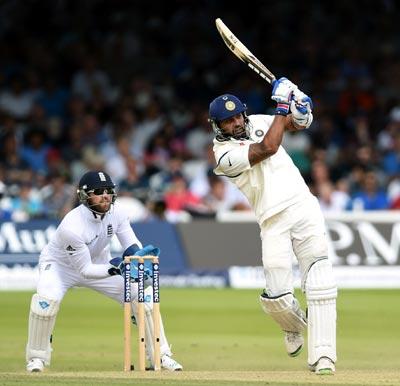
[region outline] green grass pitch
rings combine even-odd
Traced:
[[[185,371],[178,373],[134,372],[123,374],[123,312],[119,305],[101,295],[89,290],[73,289],[66,295],[58,315],[54,335],[52,365],[44,374],[26,374],[25,369],[25,351],[28,311],[32,292],[0,292],[0,385],[45,385],[49,384],[66,385],[125,385],[317,385],[400,385],[400,290],[340,290],[338,301],[338,356],[337,371],[334,376],[318,377],[307,370],[306,349],[298,358],[291,358],[285,353],[282,334],[274,323],[262,311],[258,301],[259,291],[226,289],[180,289],[162,288],[161,293],[161,309],[168,339],[177,360],[183,364]],[[133,362],[136,363],[136,328],[132,335]],[[304,297],[298,293],[300,300],[304,305]]]

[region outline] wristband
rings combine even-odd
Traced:
[[[277,106],[275,111],[275,115],[278,115],[287,116],[287,115],[289,112],[290,108],[290,104],[279,102],[278,101]]]

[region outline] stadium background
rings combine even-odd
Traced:
[[[271,113],[270,86],[234,57],[224,45],[214,27],[214,19],[220,16],[242,41],[278,76],[287,76],[314,98],[314,122],[309,131],[285,136],[284,145],[319,200],[326,216],[336,271],[340,276],[338,341],[341,361],[336,380],[344,384],[395,384],[398,380],[398,334],[396,327],[398,290],[346,291],[342,288],[399,287],[400,131],[400,39],[397,26],[400,5],[394,1],[325,2],[251,1],[235,5],[227,1],[29,1],[0,2],[0,281],[3,330],[0,373],[14,370],[21,381],[28,305],[35,278],[38,252],[64,214],[76,205],[75,184],[85,170],[103,168],[112,175],[119,187],[119,198],[132,216],[133,227],[144,241],[161,245],[163,252],[164,286],[243,287],[243,278],[254,290],[163,289],[163,306],[170,338],[188,370],[253,370],[258,375],[257,370],[292,371],[283,376],[283,383],[292,384],[294,372],[304,368],[284,359],[278,330],[262,314],[256,301],[260,283],[258,229],[245,201],[228,183],[213,176],[210,146],[213,136],[207,122],[208,101],[225,91],[236,94],[247,103],[250,113]],[[119,370],[121,330],[112,330],[120,318],[118,309],[86,292],[74,293],[67,298],[58,327],[53,371]],[[81,316],[82,330],[73,325],[77,311]],[[372,361],[379,374],[369,372]],[[13,292],[9,289],[26,289],[30,292]],[[85,374],[76,384],[88,382]],[[74,345],[77,335],[83,348]],[[297,375],[298,382],[312,382]],[[6,374],[5,383],[15,380]],[[267,343],[258,344],[261,335]]]
[[[255,1],[236,8],[226,1],[137,2],[111,1],[16,1],[1,3],[0,131],[1,139],[0,175],[2,195],[0,219],[18,221],[42,218],[58,219],[75,204],[75,185],[81,173],[91,168],[105,168],[119,185],[120,196],[128,196],[126,204],[139,206],[132,214],[134,221],[166,216],[172,221],[187,218],[178,211],[189,208],[191,215],[211,215],[219,210],[247,208],[240,198],[222,186],[211,176],[209,146],[212,134],[206,120],[209,100],[224,92],[234,92],[248,104],[250,113],[267,113],[273,110],[269,86],[228,52],[214,28],[214,20],[219,14],[231,28],[278,76],[287,75],[313,97],[315,104],[315,121],[310,131],[286,136],[284,145],[326,210],[399,208],[399,179],[400,165],[399,38],[397,32],[398,3],[390,1],[351,3],[284,2],[267,3]]]

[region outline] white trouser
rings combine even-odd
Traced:
[[[297,204],[291,206],[281,212],[266,220],[261,226],[262,252],[262,258],[266,282],[266,293],[270,296],[278,296],[288,292],[293,292],[293,277],[292,273],[293,255],[298,259],[303,289],[306,275],[311,264],[319,258],[328,256],[328,249],[324,219],[317,200],[314,196],[310,195],[308,198]]]

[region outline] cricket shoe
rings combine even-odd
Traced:
[[[174,371],[182,371],[183,369],[182,365],[180,364],[169,356],[167,355],[163,355],[161,359],[161,368],[165,370]]]
[[[44,369],[44,363],[41,359],[37,358],[33,358],[29,360],[29,361],[26,368],[28,372],[42,372]]]
[[[301,352],[304,344],[304,339],[301,333],[299,332],[293,332],[285,331],[285,334],[284,339],[287,352],[289,356],[294,357],[298,356]]]
[[[316,364],[310,367],[311,371],[315,372],[318,375],[333,375],[335,371],[335,366],[332,360],[327,357],[321,357],[316,363]]]

